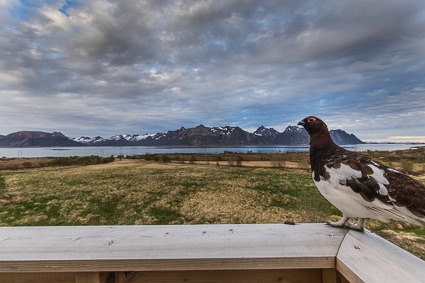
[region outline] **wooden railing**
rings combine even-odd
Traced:
[[[0,282],[83,283],[190,282],[380,282],[425,282],[425,262],[374,234],[367,231],[363,233],[328,227],[322,224],[301,224],[295,225],[273,224],[241,225],[191,225],[135,226],[15,227],[0,227]]]

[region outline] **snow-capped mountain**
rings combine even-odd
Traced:
[[[80,136],[82,137],[72,139],[77,142],[85,144],[90,144],[88,143],[94,144],[100,142],[105,141],[105,139],[99,136],[97,136],[93,138],[88,137],[84,136]]]
[[[98,146],[102,145],[117,146],[135,145],[154,146],[237,146],[260,145],[308,145],[309,141],[309,137],[306,131],[302,128],[295,126],[288,126],[282,133],[272,128],[267,128],[262,125],[253,133],[245,131],[239,127],[226,126],[218,127],[207,127],[201,124],[193,128],[182,128],[164,133],[136,135],[121,134],[113,136],[107,139],[100,137],[91,138],[87,137],[80,137],[73,140],[86,145],[94,145]],[[354,144],[363,142],[353,135],[340,130],[331,131],[331,135],[335,135],[335,141],[339,144]]]
[[[301,145],[305,145],[309,144],[309,136],[305,129],[295,126],[288,126],[284,131],[284,132],[278,134],[275,139],[273,143],[282,144]]]
[[[132,135],[126,134],[119,135],[115,135],[108,138],[103,138],[99,136],[92,138],[84,136],[72,139],[75,141],[88,145],[94,145],[98,146],[109,145],[113,146],[115,145],[119,146],[120,145],[124,146],[125,145],[136,145],[140,142],[144,140],[149,140],[156,136],[161,136],[164,134],[145,134],[141,135],[137,134]]]
[[[92,138],[87,136],[71,139],[59,132],[50,133],[31,131],[23,131],[12,133],[8,135],[0,137],[0,147],[38,147],[67,146],[82,146],[86,145],[93,146],[203,146],[256,146],[261,145],[265,146],[282,145],[296,146],[297,145],[308,145],[309,141],[309,137],[306,131],[302,128],[294,126],[288,126],[283,132],[279,132],[272,128],[268,128],[261,126],[253,133],[248,132],[238,127],[229,126],[217,127],[207,127],[201,124],[193,128],[182,128],[164,133],[133,135],[125,134],[115,135],[109,138],[105,138],[98,136]],[[330,132],[332,137],[337,144],[357,144],[364,143],[352,134],[348,134],[342,130],[331,130]]]
[[[275,137],[279,132],[273,128],[267,128],[262,125],[258,128],[257,129],[254,133],[255,135],[265,137]]]

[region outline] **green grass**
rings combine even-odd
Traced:
[[[245,214],[253,215],[253,219],[238,218],[241,223],[263,222],[255,214],[271,213],[271,208],[275,209],[277,213],[283,216],[287,211],[301,216],[307,208],[300,207],[304,204],[298,198],[310,192],[319,203],[326,202],[314,188],[307,172],[301,171],[295,173],[279,169],[270,169],[224,166],[160,164],[136,161],[128,161],[115,166],[101,165],[85,167],[62,168],[53,170],[44,169],[15,172],[11,171],[6,174],[7,188],[3,193],[12,193],[18,196],[11,201],[2,201],[0,215],[0,226],[27,225],[77,225],[118,224],[215,223],[220,222],[220,214],[234,214],[232,219],[236,219],[239,212],[236,208],[243,209]],[[211,199],[205,208],[201,205],[202,197]],[[227,194],[233,201],[228,202]],[[279,221],[273,218],[272,222]]]
[[[153,207],[149,209],[148,213],[149,213],[156,219],[154,223],[155,224],[170,224],[168,223],[180,224],[184,223],[183,218],[183,216],[176,210],[170,207]]]
[[[418,236],[425,236],[425,229],[423,228],[407,228],[402,230],[405,232],[407,232],[412,233]]]

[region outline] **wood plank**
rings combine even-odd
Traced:
[[[79,272],[81,273],[76,273],[75,278],[75,283],[100,283],[100,273],[96,272]]]
[[[402,283],[407,282],[412,283],[425,281],[425,261],[424,261],[378,236],[368,231],[363,233],[350,230],[344,239],[337,255],[337,270],[350,282],[398,282]]]
[[[0,282],[7,283],[40,283],[38,282],[47,283],[75,283],[75,273],[0,273]]]
[[[243,270],[225,271],[221,270],[199,271],[182,271],[160,272],[135,272],[130,275],[122,273],[120,275],[118,283],[160,283],[183,282],[187,282],[208,283],[212,282],[229,283],[250,283],[248,282],[265,283],[283,282],[288,283],[322,283],[322,275],[320,269],[306,269],[301,271],[299,270]]]
[[[329,257],[320,257],[314,258],[310,257],[284,258],[243,258],[221,259],[207,258],[209,259],[163,259],[147,260],[143,259],[139,260],[133,259],[96,260],[70,261],[63,260],[59,261],[55,260],[51,261],[19,261],[9,262],[6,264],[0,263],[0,274],[4,270],[10,270],[7,272],[34,272],[34,270],[40,270],[40,272],[89,272],[95,270],[100,272],[119,271],[148,271],[193,270],[231,270],[238,269],[242,270],[285,269],[328,268],[335,268],[335,257],[327,256]]]
[[[322,269],[322,282],[325,283],[336,283],[337,281],[337,276],[336,269]]]
[[[351,281],[348,281],[344,276],[343,277],[341,273],[337,272],[337,282],[340,283],[352,283],[356,281],[349,282]]]
[[[40,227],[0,227],[0,272],[56,272],[121,271],[202,270],[261,269],[324,268],[335,268],[335,258],[340,244],[347,230],[328,227],[322,224],[309,224],[291,225],[275,224],[235,225],[175,225],[145,226],[114,226]]]

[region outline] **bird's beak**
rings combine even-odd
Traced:
[[[297,125],[302,126],[306,125],[305,124],[305,121],[301,120],[300,123],[299,121]]]

